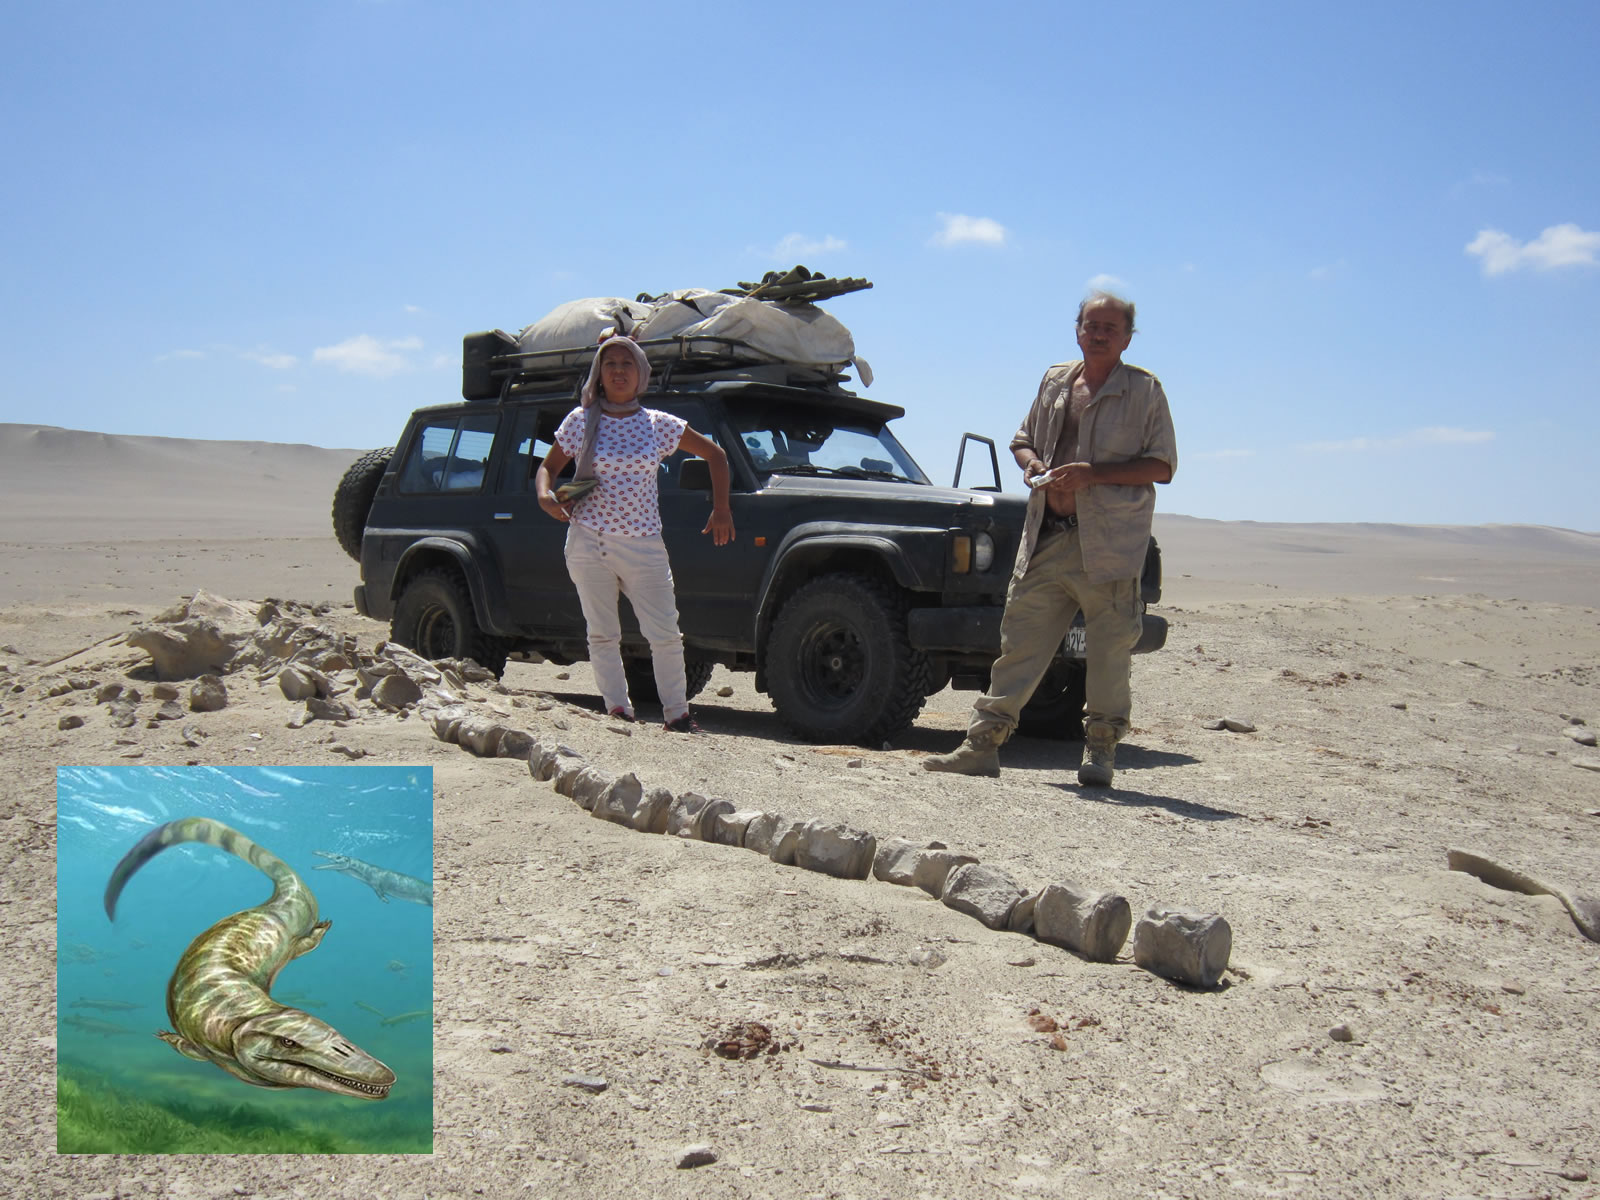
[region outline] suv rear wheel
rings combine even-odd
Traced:
[[[508,652],[504,642],[481,631],[478,626],[470,595],[464,582],[456,571],[446,568],[436,568],[418,574],[406,584],[397,602],[391,624],[391,638],[429,660],[445,658],[471,658],[499,677],[504,673]]]
[[[766,675],[772,700],[781,719],[800,737],[819,742],[878,744],[908,727],[921,710],[933,673],[928,657],[909,644],[903,604],[888,586],[865,576],[834,573],[797,588],[775,619],[766,654]]]

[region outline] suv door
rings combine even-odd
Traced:
[[[552,445],[555,430],[573,404],[568,400],[532,405],[513,412],[510,443],[498,484],[491,524],[487,532],[502,568],[510,619],[519,629],[531,635],[582,640],[585,628],[577,593],[565,566],[564,549],[567,526],[544,513],[537,504],[534,475]],[[562,478],[573,473],[570,464]]]

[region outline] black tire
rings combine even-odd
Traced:
[[[503,675],[509,650],[504,642],[479,630],[470,595],[465,583],[456,571],[446,568],[436,568],[418,574],[406,584],[397,602],[391,624],[391,638],[427,659],[462,658],[474,660],[498,677]]]
[[[865,576],[834,573],[798,588],[779,611],[767,648],[765,672],[772,701],[782,721],[800,737],[817,742],[880,744],[909,726],[921,710],[931,682],[932,668],[927,655],[910,647],[904,607],[892,587]]]
[[[1082,740],[1086,673],[1082,663],[1061,664],[1057,662],[1048,670],[1034,694],[1019,716],[1018,732],[1029,737],[1059,740]]]
[[[368,451],[347,469],[336,488],[332,508],[332,519],[335,535],[341,547],[355,560],[360,561],[362,538],[371,506],[380,481],[394,453],[391,448]]]
[[[624,659],[624,667],[630,699],[635,703],[659,704],[659,696],[655,680],[652,661],[649,657]],[[692,699],[702,691],[708,683],[715,664],[686,654],[685,663],[687,688],[686,699]]]

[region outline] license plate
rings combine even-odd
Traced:
[[[1065,640],[1067,655],[1074,657],[1083,657],[1086,652],[1086,628],[1082,626],[1072,626],[1069,630]]]

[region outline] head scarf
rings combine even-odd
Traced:
[[[621,404],[629,404],[647,390],[651,375],[651,367],[643,348],[629,336],[609,331],[602,338],[581,392],[581,400],[583,408],[591,408],[597,399],[604,399],[605,395],[601,382],[601,359],[608,348],[614,345],[621,345],[629,351],[634,359],[638,371],[639,383],[636,394]]]

